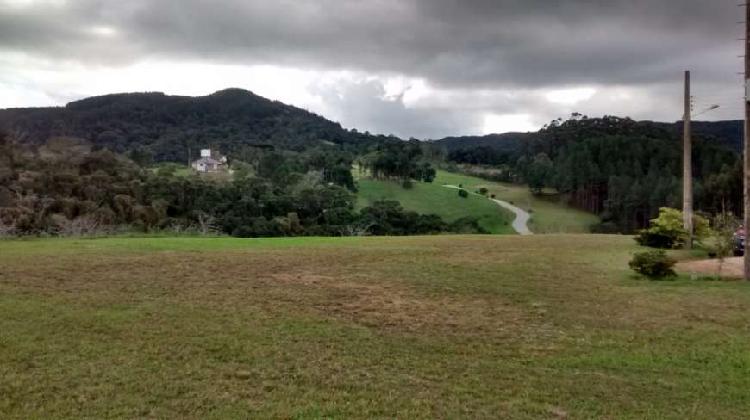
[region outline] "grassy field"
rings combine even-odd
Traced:
[[[545,198],[536,197],[524,186],[487,181],[474,177],[441,171],[436,182],[440,184],[462,185],[473,192],[481,187],[487,187],[491,195],[495,194],[498,199],[510,202],[532,214],[530,229],[536,233],[589,233],[591,227],[599,222],[598,217],[590,213],[584,212]]]
[[[0,418],[565,418],[745,418],[750,409],[750,286],[744,283],[689,281],[654,283],[632,277],[626,266],[635,244],[628,237],[551,235],[530,237],[508,236],[257,240],[180,238],[0,241]]]
[[[406,209],[426,214],[435,213],[450,221],[469,215],[476,215],[480,217],[484,226],[494,233],[514,233],[509,224],[514,218],[513,214],[482,197],[472,196],[469,200],[458,198],[457,191],[444,188],[443,185],[462,185],[468,190],[473,192],[484,186],[500,200],[508,201],[532,214],[530,225],[531,230],[536,233],[588,233],[591,226],[600,221],[596,216],[556,202],[533,196],[526,187],[487,181],[477,178],[438,170],[438,176],[433,184],[415,183],[415,189],[405,190],[395,182],[377,181],[362,178],[358,180],[360,191],[358,197],[358,206],[363,207],[383,198],[400,201]]]
[[[357,206],[360,208],[369,206],[376,201],[385,199],[399,201],[405,209],[424,214],[437,214],[447,221],[451,222],[469,216],[477,217],[481,226],[493,234],[514,234],[511,224],[515,216],[510,212],[483,197],[471,195],[467,198],[459,198],[458,191],[444,188],[440,182],[429,183],[414,183],[414,187],[410,189],[405,189],[397,182],[371,180],[372,179],[358,179],[358,185],[359,189]]]

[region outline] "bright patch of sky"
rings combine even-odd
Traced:
[[[538,130],[540,128],[533,124],[529,114],[512,114],[498,115],[490,114],[485,116],[484,121],[483,134],[490,134],[512,132],[529,132]]]
[[[547,93],[546,98],[549,102],[558,104],[573,105],[591,99],[596,94],[597,90],[593,88],[584,87],[582,88],[575,88],[558,90],[554,90]]]

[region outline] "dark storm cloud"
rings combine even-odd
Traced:
[[[405,74],[425,78],[439,86],[497,87],[553,85],[577,83],[651,83],[664,81],[688,65],[712,79],[723,78],[736,67],[736,22],[741,11],[732,1],[662,0],[597,1],[587,0],[369,0],[270,1],[142,0],[116,1],[70,0],[63,2],[5,8],[0,15],[0,47],[99,63],[119,63],[150,56],[207,59],[225,62],[268,63]],[[112,26],[120,32],[118,36],[104,38],[86,29],[92,26]]]
[[[265,0],[0,0],[0,51],[22,52],[34,58],[47,58],[63,72],[68,64],[115,68],[151,59],[175,62],[176,72],[181,60],[200,63],[269,64],[314,70],[353,70],[372,75],[421,78],[449,99],[429,98],[430,103],[407,106],[401,100],[385,99],[382,81],[353,82],[337,90],[315,90],[332,114],[347,126],[404,136],[435,137],[481,131],[485,114],[528,114],[538,125],[576,110],[593,115],[616,114],[642,118],[672,120],[679,118],[681,71],[689,68],[695,72],[696,91],[721,97],[717,99],[732,102],[741,82],[736,74],[741,68],[741,27],[735,23],[744,19],[736,0]],[[597,95],[573,105],[548,102],[543,94],[548,90],[582,85],[596,87]],[[719,115],[732,118],[732,108]],[[618,97],[620,89],[630,89]]]

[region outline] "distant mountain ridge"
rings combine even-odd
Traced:
[[[174,161],[183,162],[201,148],[214,147],[228,154],[247,146],[273,146],[280,149],[301,150],[322,145],[358,146],[377,141],[377,137],[344,129],[341,125],[304,110],[264,98],[242,89],[226,89],[207,96],[194,97],[166,95],[160,92],[115,94],[93,97],[69,103],[64,107],[40,108],[20,108],[0,110],[0,127],[23,133],[28,142],[40,144],[52,137],[64,136],[85,139],[96,146],[122,153],[137,151],[149,153],[158,161]]]
[[[500,152],[514,152],[519,150],[525,142],[542,138],[540,133],[512,133],[493,134],[482,136],[468,136],[450,137],[430,142],[450,152],[474,148],[490,148]],[[702,121],[693,121],[693,132],[695,136],[703,137],[709,140],[714,139],[720,144],[738,153],[742,150],[744,131],[744,122],[740,120],[715,121],[714,122]],[[649,125],[666,130],[675,135],[682,135],[682,122],[668,123],[645,121],[641,121],[636,124]]]
[[[449,137],[431,142],[432,144],[440,146],[451,152],[467,148],[488,147],[501,152],[510,152],[518,150],[524,142],[537,137],[537,133],[519,133],[512,132],[500,134],[491,134],[483,136],[463,136]]]
[[[118,153],[136,153],[149,156],[157,161],[185,162],[188,158],[196,156],[199,149],[210,147],[230,156],[248,147],[258,146],[289,150],[303,150],[316,147],[333,146],[360,151],[375,143],[396,140],[396,137],[377,136],[345,129],[339,124],[305,110],[264,98],[242,89],[230,88],[203,97],[173,96],[158,92],[113,94],[88,98],[69,103],[64,107],[0,109],[0,128],[20,132],[28,142],[40,144],[53,137],[74,137],[88,141],[97,147],[106,148]],[[480,147],[507,153],[518,152],[526,142],[541,140],[541,133],[505,133],[482,136],[449,137],[429,142],[450,152]],[[736,152],[741,150],[743,139],[743,121],[694,122],[694,135],[713,139]],[[682,128],[681,123],[642,122],[633,122],[637,126],[658,128],[677,136]]]

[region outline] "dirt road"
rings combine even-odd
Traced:
[[[528,224],[531,218],[530,214],[524,210],[504,201],[495,199],[490,200],[494,202],[506,209],[514,213],[516,216],[512,226],[517,233],[524,236],[533,235],[533,232],[529,229]],[[452,185],[444,185],[445,188],[456,189],[458,190],[463,188]],[[470,194],[479,195],[479,194],[469,192]]]

